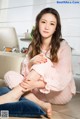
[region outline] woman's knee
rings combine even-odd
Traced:
[[[23,76],[20,74],[14,71],[8,71],[4,76],[4,80],[6,85],[10,88],[11,88],[11,89],[15,87],[20,83],[21,83],[22,79],[23,81]]]

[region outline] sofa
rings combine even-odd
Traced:
[[[21,63],[25,56],[25,54],[12,52],[4,52],[0,51],[0,87],[5,86],[4,81],[4,74],[10,70],[12,70],[20,73],[20,67]]]
[[[23,119],[27,117],[29,118],[30,117],[34,118],[39,117],[42,115],[46,115],[46,113],[36,104],[28,100],[26,102],[25,98],[24,100],[21,100],[18,102],[5,104],[1,104],[0,107],[0,114],[2,110],[8,110],[10,114],[9,113],[10,118],[14,118],[15,119],[15,117],[19,119],[20,116],[20,119],[23,118]],[[4,86],[6,86],[4,82],[4,74],[9,71],[12,70],[20,73],[20,68],[22,60],[25,58],[25,54],[21,53],[10,52],[6,52],[0,51],[0,95],[2,95],[8,92],[10,89],[8,89],[8,87],[6,91],[4,90],[6,87]]]

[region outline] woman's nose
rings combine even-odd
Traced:
[[[49,24],[46,24],[45,27],[45,29],[49,29]]]

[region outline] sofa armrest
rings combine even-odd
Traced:
[[[22,60],[25,58],[25,54],[19,53],[12,53],[14,52],[10,53],[6,53],[2,52],[2,54],[0,51],[0,79],[4,79],[4,74],[9,71],[12,70],[18,72],[20,72],[20,68]]]

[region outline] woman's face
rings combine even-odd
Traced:
[[[54,33],[56,28],[57,22],[55,15],[54,15],[50,13],[45,13],[47,14],[44,14],[41,18],[39,22],[39,31],[43,39],[44,38],[51,38],[53,34]]]

